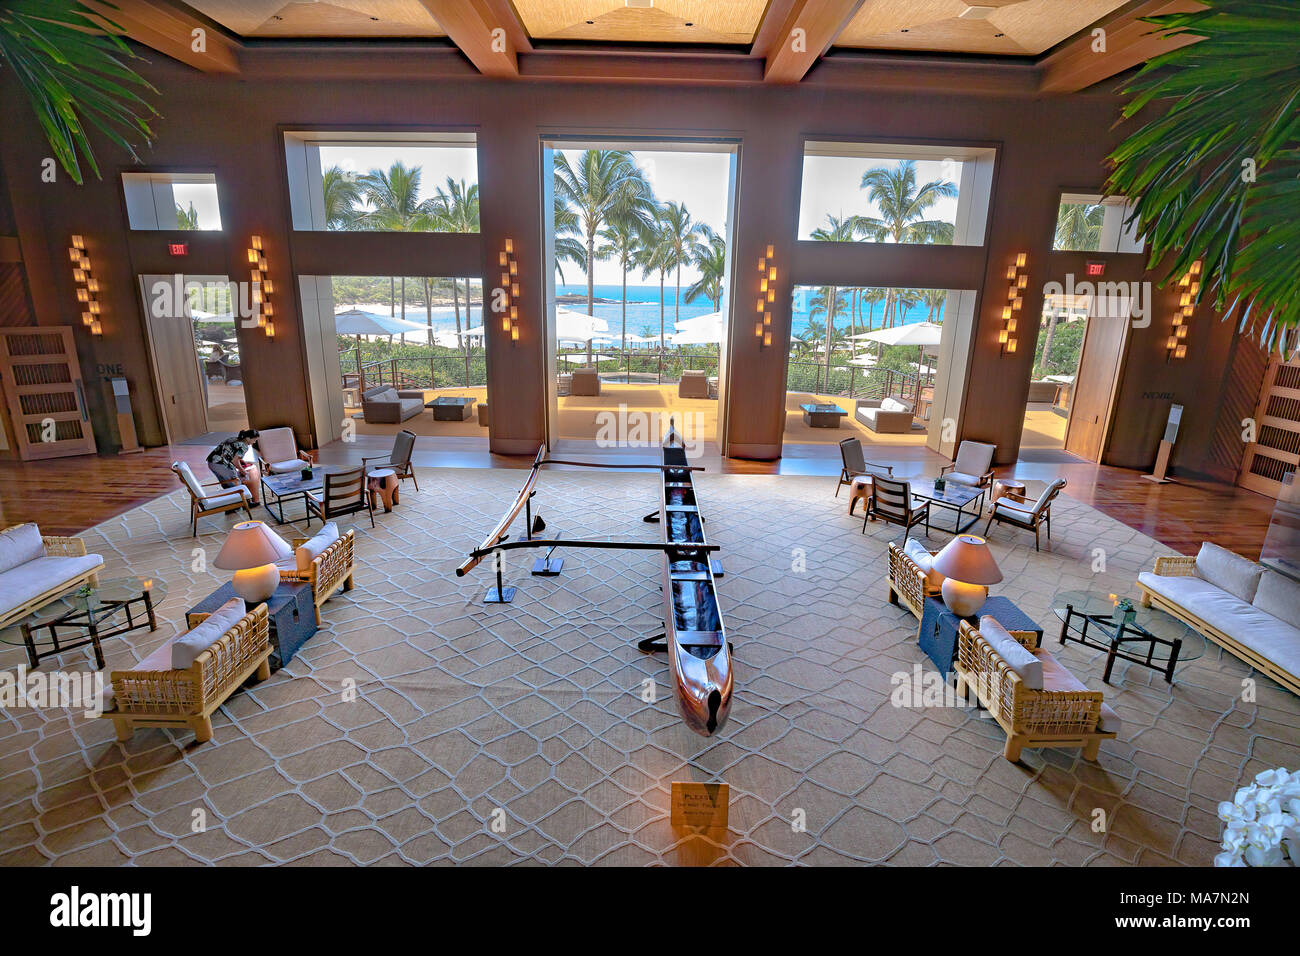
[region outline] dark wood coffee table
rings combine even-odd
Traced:
[[[839,429],[842,418],[847,414],[846,410],[832,404],[819,404],[812,403],[800,405],[803,415],[803,423],[810,427]]]
[[[426,403],[425,407],[432,410],[434,419],[438,421],[462,421],[471,419],[476,398],[470,397],[465,397],[443,396]]]
[[[285,518],[285,503],[302,499],[305,513],[307,493],[323,490],[325,475],[342,469],[334,466],[314,465],[311,478],[303,478],[300,471],[271,475],[263,475],[261,479],[262,491],[262,504],[278,525],[298,518]]]
[[[959,534],[978,522],[981,516],[985,491],[984,487],[975,487],[948,480],[942,490],[935,488],[931,480],[925,479],[910,483],[913,496],[930,501],[934,506],[955,512],[953,534]],[[965,509],[973,504],[970,514]]]

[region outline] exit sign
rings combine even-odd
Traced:
[[[1086,274],[1089,276],[1100,276],[1104,275],[1106,262],[1097,262],[1089,261],[1086,266]]]
[[[169,243],[168,248],[169,254],[173,256],[184,256],[188,254],[188,243]]]

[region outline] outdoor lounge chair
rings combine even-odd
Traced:
[[[601,382],[596,368],[588,366],[574,369],[572,376],[570,388],[570,395],[577,396],[600,396]]]

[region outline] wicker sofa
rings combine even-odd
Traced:
[[[1196,557],[1174,556],[1156,558],[1154,571],[1141,573],[1137,581],[1143,606],[1153,605],[1173,615],[1297,695],[1300,690],[1300,582],[1207,542]]]
[[[878,433],[909,433],[913,428],[913,408],[911,404],[892,397],[888,397],[882,400],[857,400],[854,413],[856,419],[872,431]]]
[[[84,542],[79,538],[41,535],[36,524],[27,523],[7,527],[0,535],[0,628],[6,627],[49,603],[68,590],[84,583],[96,583],[98,572],[105,563],[101,555],[87,553]]]
[[[888,574],[888,599],[891,604],[903,604],[919,621],[922,617],[925,597],[939,598],[941,578],[924,568],[901,547],[891,541],[888,546],[889,569]],[[904,544],[909,550],[919,549],[916,554],[928,554],[932,560],[937,553],[928,551],[917,541],[910,539]]]
[[[1119,716],[1104,702],[1102,692],[1090,691],[1046,650],[1034,647],[1038,636],[1032,632],[1008,632],[993,618],[985,615],[976,629],[968,621],[961,621],[955,666],[958,692],[968,696],[971,689],[1008,736],[1002,755],[1009,761],[1018,762],[1023,748],[1060,747],[1082,747],[1085,760],[1097,760],[1101,740],[1114,739],[1121,728]]]
[[[307,553],[303,555],[304,560],[299,560],[299,553],[310,547],[312,542],[318,539],[298,538],[294,540],[295,558],[285,560],[295,562],[295,569],[280,568],[280,579],[282,583],[308,583],[311,587],[317,627],[321,624],[321,606],[339,589],[350,591],[354,585],[354,529],[349,529],[317,553]]]
[[[364,422],[369,423],[396,424],[416,416],[423,410],[425,403],[424,391],[416,389],[400,390],[388,385],[382,385],[368,389],[361,394],[361,403]]]
[[[212,735],[211,714],[251,675],[262,681],[270,676],[269,658],[272,653],[267,606],[262,603],[230,625],[218,639],[199,654],[188,668],[173,668],[172,646],[187,635],[183,634],[165,643],[130,669],[111,672],[111,696],[101,717],[113,721],[119,741],[128,741],[137,727],[192,728],[197,743],[209,741]],[[205,614],[193,617],[196,628],[210,616]]]

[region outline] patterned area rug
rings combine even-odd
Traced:
[[[711,864],[1210,864],[1219,837],[1215,806],[1260,769],[1300,764],[1300,700],[1258,674],[1256,700],[1241,700],[1248,667],[1211,644],[1203,657],[1180,666],[1172,688],[1152,671],[1119,662],[1109,688],[1101,683],[1103,656],[1073,643],[1059,648],[1050,598],[1065,587],[1134,593],[1133,581],[1165,547],[1069,498],[1059,501],[1050,549],[1035,554],[1031,535],[1004,527],[991,536],[1005,580],[997,588],[1045,627],[1047,645],[1092,689],[1103,689],[1125,723],[1119,740],[1104,743],[1097,764],[1066,750],[1026,751],[1018,766],[1003,760],[1001,729],[965,706],[893,707],[891,676],[930,665],[916,647],[916,619],[886,602],[886,545],[900,530],[849,519],[828,478],[702,475],[697,482],[709,537],[723,547],[720,593],[736,660],[736,693],[729,724],[712,740],[695,736],[677,718],[664,657],[639,654],[635,641],[661,630],[658,557],[628,552],[568,551],[561,578],[529,577],[530,556],[507,563],[507,582],[520,588],[511,606],[480,604],[491,577],[487,565],[458,580],[452,568],[502,514],[524,477],[519,471],[425,469],[394,513],[358,522],[357,588],[328,602],[323,626],[285,669],[236,693],[214,717],[214,740],[196,746],[190,733],[150,729],[119,745],[110,722],[63,710],[0,711],[0,862],[8,864],[343,864],[507,863]],[[201,519],[198,541],[187,536],[187,503],[179,492],[97,527],[83,536],[114,572],[157,575],[169,584],[160,628],[106,641],[108,669],[129,665],[174,634],[186,611],[228,576],[216,570],[195,571],[198,547],[210,566],[230,519]],[[536,499],[551,532],[657,540],[658,528],[639,521],[658,501],[653,475],[549,472]],[[713,838],[671,828],[668,791],[673,780],[724,781],[731,785],[730,830]],[[22,648],[0,643],[0,670],[26,663]],[[86,652],[73,651],[60,662],[67,670],[89,668]],[[657,700],[643,701],[645,681],[655,682]],[[951,537],[936,530],[929,543],[937,549]]]

